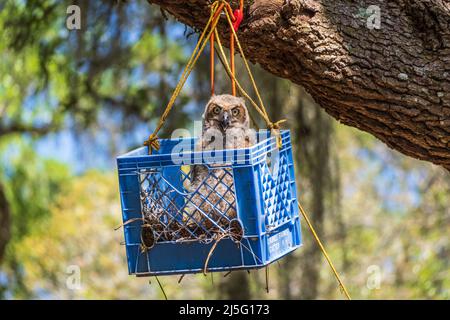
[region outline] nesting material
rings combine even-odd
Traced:
[[[171,220],[168,224],[164,224],[161,220],[154,216],[150,215],[146,215],[144,218],[144,224],[142,225],[141,236],[141,240],[143,249],[151,249],[157,242],[174,241],[179,242],[196,240],[197,241],[202,241],[207,243],[220,237],[230,237],[234,242],[239,243],[243,237],[243,231],[242,224],[236,219],[231,221],[226,229],[223,229],[216,226],[212,226],[206,229],[197,226],[193,224],[183,224],[174,219]]]
[[[198,167],[207,172],[206,178],[193,188],[186,188],[183,182],[183,191],[170,186],[161,187],[162,174],[156,171],[146,172],[141,175],[141,203],[144,222],[142,226],[141,235],[142,249],[149,250],[158,242],[174,241],[178,242],[189,241],[200,241],[208,243],[219,238],[229,237],[236,242],[240,242],[243,236],[243,228],[236,216],[236,202],[233,183],[233,178],[230,168],[214,168],[210,170]],[[186,175],[185,180],[191,180],[190,176]]]

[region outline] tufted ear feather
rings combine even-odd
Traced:
[[[245,112],[245,120],[244,124],[246,127],[250,127],[250,118],[248,110],[245,103],[245,99],[242,97],[237,98],[239,99],[240,103],[243,108]]]

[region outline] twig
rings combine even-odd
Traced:
[[[125,223],[123,223],[117,227],[113,229],[115,230],[113,231],[116,231],[122,227],[123,227],[129,224],[130,223],[134,222],[138,220],[140,220],[144,221],[145,220],[141,217],[139,218],[135,218],[127,220]]]
[[[227,271],[229,272],[225,273],[224,277],[223,275],[224,278],[228,276],[228,275],[232,273],[232,271]]]
[[[165,300],[168,300],[167,296],[164,289],[157,276],[155,276],[155,277],[160,288],[165,298]]]
[[[207,268],[209,260],[218,244],[221,240],[227,236],[229,235],[227,234],[221,234],[217,239],[216,241],[211,248],[208,254],[207,258],[205,262],[203,273],[206,277],[207,272]]]

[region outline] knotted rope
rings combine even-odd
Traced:
[[[223,61],[225,61],[227,73],[232,81],[232,87],[237,85],[240,91],[251,103],[263,118],[268,128],[277,139],[277,147],[282,147],[279,129],[280,124],[284,122],[284,120],[272,122],[269,117],[249,66],[235,30],[239,26],[236,24],[237,20],[233,15],[232,9],[228,2],[222,0],[218,0],[211,5],[211,14],[206,25],[188,62],[182,73],[181,77],[154,131],[144,143],[148,148],[150,155],[153,150],[159,150],[160,145],[158,141],[158,135],[174,105],[175,101],[182,89],[206,45],[209,40],[213,46],[214,42],[212,40],[217,39],[217,41]],[[234,67],[229,64],[223,49],[217,30],[217,25],[222,11],[225,12],[230,29],[232,38],[236,41],[237,46],[245,64],[246,69],[258,99],[259,105],[255,103],[238,82],[235,76]],[[213,78],[211,81],[212,91],[214,90]],[[214,71],[211,72],[213,77]],[[214,67],[212,62],[211,67]]]

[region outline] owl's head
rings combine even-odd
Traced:
[[[223,130],[225,130],[231,127],[240,127],[249,128],[249,115],[243,98],[234,96],[232,95],[224,94],[222,95],[213,95],[207,104],[203,116],[204,123],[217,126]]]

